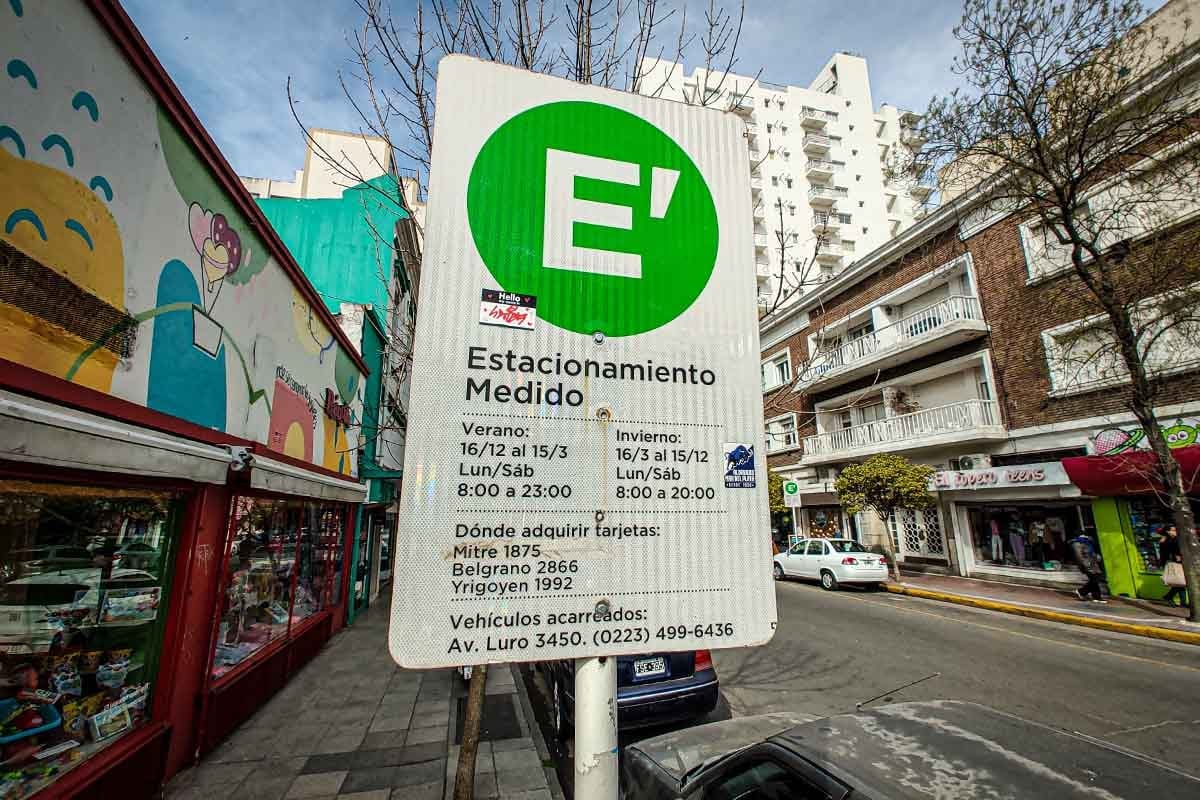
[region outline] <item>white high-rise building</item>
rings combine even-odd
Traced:
[[[930,193],[901,174],[923,144],[915,128],[919,116],[890,105],[873,106],[866,60],[853,54],[836,53],[807,87],[780,85],[733,74],[707,73],[699,68],[688,77],[679,63],[648,60],[641,86],[643,93],[694,103],[706,93],[712,106],[734,110],[746,119],[751,165],[751,190],[755,205],[753,221],[760,304],[770,308],[781,296],[792,300],[850,265],[908,227],[920,216]]]

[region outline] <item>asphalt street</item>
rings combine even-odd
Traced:
[[[734,717],[787,709],[822,715],[853,711],[856,703],[937,672],[940,676],[891,694],[877,702],[934,699],[970,700],[1046,724],[1096,737],[1177,765],[1190,774],[1200,775],[1200,648],[1026,618],[886,593],[850,589],[831,593],[814,584],[788,583],[777,584],[779,626],[773,640],[763,647],[714,653],[726,701]]]

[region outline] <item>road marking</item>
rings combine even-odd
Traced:
[[[1077,644],[1048,637],[1031,634],[969,620],[957,618],[900,605],[859,598],[861,602],[911,613],[921,614],[949,621],[967,624],[986,629],[1097,653],[1103,655],[1146,663],[1174,670],[1182,669],[1200,673],[1200,668],[1178,663],[1165,662],[1145,657],[1129,655]],[[910,598],[915,601],[921,598]],[[838,595],[830,593],[832,597]]]

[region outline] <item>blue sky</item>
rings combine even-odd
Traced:
[[[153,0],[123,0],[126,9],[238,173],[259,177],[288,178],[302,165],[305,145],[287,103],[286,84],[290,76],[304,123],[312,127],[359,130],[358,118],[343,96],[336,74],[354,67],[346,36],[362,19],[353,0],[208,0],[202,3]],[[957,49],[951,32],[960,15],[961,0],[923,0],[919,3],[878,0],[748,0],[737,72],[752,75],[761,67],[763,80],[806,85],[834,50],[855,51],[868,59],[875,107],[885,101],[904,108],[923,109],[933,94],[947,92],[955,82],[948,68]],[[396,18],[408,19],[411,0],[392,0]],[[691,0],[690,14],[700,14],[699,0]]]

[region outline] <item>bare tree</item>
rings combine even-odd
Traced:
[[[1200,551],[1183,475],[1157,411],[1175,374],[1199,368],[1195,343],[1200,339],[1200,261],[1196,248],[1200,236],[1190,218],[1200,209],[1194,196],[1200,169],[1193,60],[1198,49],[1189,42],[1187,19],[1159,27],[1136,0],[1067,0],[1050,4],[1033,0],[966,0],[962,20],[954,33],[963,47],[953,66],[964,87],[931,102],[923,122],[929,163],[951,163],[943,172],[964,187],[975,187],[985,201],[1019,216],[1027,230],[1026,245],[1039,272],[1032,277],[1054,284],[1067,308],[1078,309],[1080,322],[1056,335],[1050,360],[1056,389],[1120,391],[1154,455],[1154,478],[1179,530],[1193,621],[1200,621]]]

